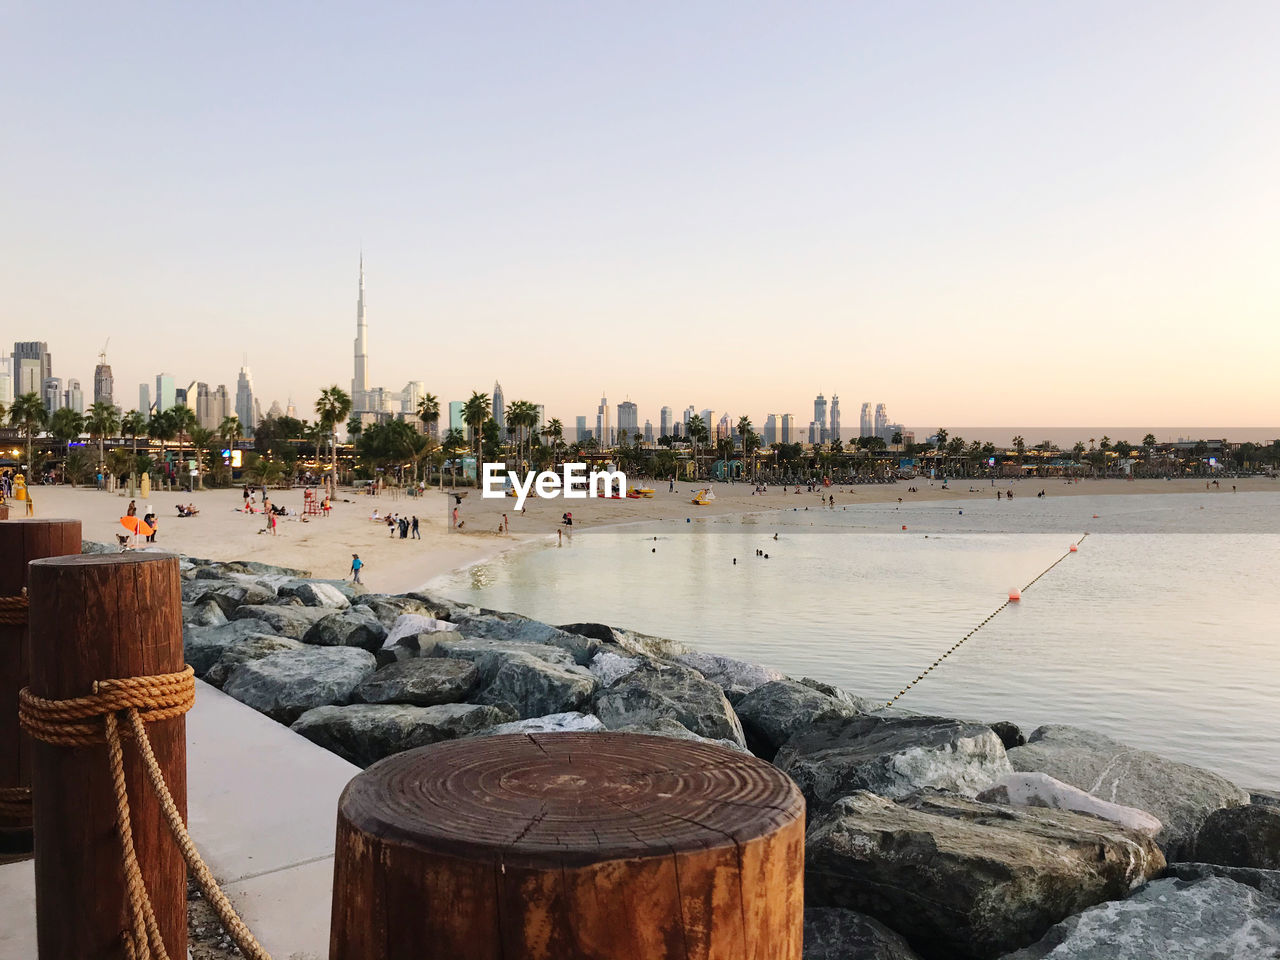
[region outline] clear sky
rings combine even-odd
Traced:
[[[565,421],[630,395],[656,424],[661,404],[810,418],[813,393],[840,393],[847,426],[862,400],[886,401],[895,420],[921,423],[1158,423],[1272,425],[1280,420],[1280,3],[1261,2],[865,3],[68,3],[0,2],[2,339],[48,339],[57,374],[91,384],[94,357],[108,336],[119,401],[136,404],[137,384],[161,372],[233,386],[246,353],[262,399],[310,405],[321,384],[350,384],[358,251],[366,253],[372,383],[396,389],[417,378],[445,402],[502,380],[507,398],[542,402]]]

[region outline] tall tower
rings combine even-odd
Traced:
[[[841,439],[841,422],[839,400],[838,395],[833,395],[831,401],[829,413],[830,422],[829,435],[828,440],[832,443]]]
[[[863,438],[874,436],[874,425],[872,413],[872,405],[868,402],[864,402],[861,407],[860,426],[860,431],[859,436]]]
[[[500,383],[495,381],[492,397],[491,406],[491,414],[499,430],[500,437],[506,428],[505,405],[504,395]]]
[[[602,395],[597,412],[597,424],[595,436],[600,449],[604,449],[610,445],[610,435],[611,431],[610,420],[610,410],[607,397]]]
[[[874,419],[874,435],[883,439],[888,440],[885,436],[888,421],[886,405],[883,403],[878,403],[875,408]]]
[[[821,393],[815,397],[813,422],[818,425],[816,431],[811,429],[811,443],[824,443],[827,439],[827,402]]]
[[[360,257],[356,336],[354,343],[354,374],[352,382],[351,397],[353,412],[362,412],[368,409],[367,394],[368,390],[367,326],[365,308],[365,289],[362,252]]]

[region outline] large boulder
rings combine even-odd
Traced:
[[[1255,805],[1280,808],[1280,793],[1272,791],[1255,789],[1250,791],[1250,802]]]
[[[510,711],[489,705],[445,704],[425,707],[399,704],[355,704],[347,706],[323,706],[305,711],[292,725],[293,730],[355,764],[364,767],[395,753],[445,740],[455,739],[512,719]]]
[[[803,944],[803,960],[919,960],[904,938],[876,920],[855,911],[833,907],[806,907],[804,911]]]
[[[1099,904],[1054,926],[1038,943],[1005,956],[1004,960],[1149,960],[1263,960],[1280,956],[1280,902],[1244,885],[1218,876],[1192,882],[1171,878],[1152,882],[1126,900]]]
[[[668,717],[649,717],[647,720],[614,728],[615,732],[625,732],[664,737],[670,739],[685,740],[712,744],[740,753],[751,753],[748,749],[732,739],[715,739],[699,736],[677,721]]]
[[[1246,805],[1216,810],[1205,819],[1195,839],[1192,858],[1202,862],[1269,870],[1280,870],[1280,808],[1261,805]]]
[[[801,682],[789,680],[774,680],[760,685],[739,699],[734,708],[742,723],[748,744],[753,753],[767,760],[773,760],[781,746],[793,735],[818,723],[855,716],[859,711],[854,704],[818,690]]]
[[[997,721],[989,724],[991,728],[1000,738],[1007,750],[1026,744],[1026,738],[1019,726],[1009,721]]]
[[[386,629],[374,614],[365,607],[357,606],[338,612],[330,612],[315,621],[308,629],[302,638],[305,643],[318,646],[340,646],[357,647],[372,652],[381,648],[386,636]]]
[[[476,687],[479,680],[479,672],[472,662],[460,659],[418,658],[396,662],[380,668],[360,684],[354,692],[353,699],[357,702],[384,704],[397,703],[426,706],[465,701]]]
[[[785,675],[776,670],[724,655],[696,651],[674,657],[676,662],[696,670],[705,677],[718,685],[732,704],[736,704],[747,694],[766,683],[785,679]]]
[[[692,669],[680,665],[646,662],[610,686],[597,690],[594,711],[609,729],[650,724],[653,720],[665,717],[676,721],[698,736],[714,740],[730,740],[745,748],[745,739],[740,722],[719,686]]]
[[[407,595],[364,594],[353,601],[355,605],[365,607],[371,612],[386,626],[390,627],[400,616],[407,615],[434,617],[431,605],[414,596]]]
[[[313,607],[323,607],[338,610],[345,609],[351,605],[347,596],[335,585],[321,581],[291,581],[277,588],[278,595],[296,597],[303,605]]]
[[[509,734],[549,733],[560,732],[596,732],[604,730],[604,726],[598,718],[592,715],[574,711],[570,711],[538,717],[501,723],[481,730],[470,736],[479,737]]]
[[[262,635],[275,635],[271,627],[263,622],[250,620],[234,620],[218,626],[206,627],[184,625],[183,633],[184,656],[186,663],[192,666],[197,676],[203,677],[228,648],[247,638]]]
[[[238,608],[245,605],[258,605],[270,603],[276,599],[276,593],[269,588],[246,578],[234,580],[202,578],[199,574],[204,571],[199,571],[196,578],[183,584],[183,599],[193,603],[211,602],[218,605],[226,616],[232,617]]]
[[[1151,836],[1157,835],[1163,826],[1158,819],[1143,811],[1102,800],[1078,788],[1039,773],[1012,773],[999,778],[992,786],[978,794],[977,799],[987,802],[1068,810],[1107,819],[1133,830]]]
[[[774,762],[797,782],[812,807],[826,806],[856,791],[865,790],[890,798],[902,797],[926,786],[972,796],[991,785],[998,778],[1012,772],[999,738],[985,725],[938,717],[886,717],[859,715],[820,723],[794,734],[779,751]]]
[[[224,692],[280,722],[291,723],[304,712],[318,706],[349,703],[354,691],[363,680],[374,672],[375,660],[371,653],[354,647],[305,647],[297,650],[278,653],[239,665],[230,674],[223,686]]]
[[[1125,745],[1100,734],[1070,726],[1054,725],[1040,727],[1029,736],[1027,745],[1008,750],[1009,761],[1020,772],[1041,772],[1109,801],[1149,812],[1165,825],[1158,839],[1170,860],[1190,859],[1193,842],[1202,823],[1214,810],[1248,803],[1248,793],[1215,773]]]
[[[932,960],[985,960],[1036,941],[1054,923],[1100,901],[1120,897],[1159,872],[1166,863],[1153,839],[1103,820],[1066,811],[1009,807],[926,790],[896,803],[864,791],[845,798],[811,820],[806,841],[806,903],[815,906],[837,906],[868,913],[902,933],[921,955]]]
[[[236,608],[233,619],[237,620],[250,619],[259,621],[265,624],[278,634],[302,640],[309,629],[319,619],[333,612],[323,607],[307,607],[300,604],[291,602],[286,604],[271,604],[267,605],[251,604],[243,605]]]
[[[1214,877],[1222,877],[1249,886],[1274,899],[1280,900],[1280,870],[1271,870],[1228,866],[1194,862],[1171,863],[1164,873],[1164,877],[1176,877],[1184,880],[1191,881]]]
[[[214,626],[219,626],[228,622],[228,618],[220,605],[213,600],[209,599],[190,603],[184,602],[182,606],[182,622],[186,625],[209,627]]]
[[[593,638],[571,632],[534,620],[513,614],[486,613],[457,620],[458,631],[472,637],[480,637],[502,641],[544,645],[559,648],[568,654],[576,664],[583,666],[589,663],[601,644]]]
[[[529,642],[507,641],[470,635],[460,632],[437,631],[433,634],[418,634],[419,642],[422,646],[421,655],[465,659],[475,661],[489,654],[526,654],[550,663],[568,666],[576,664],[571,654],[558,646]]]
[[[692,648],[682,642],[646,634],[624,628],[612,627],[613,642],[627,655],[670,660],[682,655],[694,652]]]
[[[575,664],[552,663],[526,653],[514,653],[495,651],[486,654],[475,661],[484,685],[475,702],[494,704],[508,704],[515,708],[519,718],[524,719],[577,710],[589,704],[598,682],[588,670]]]
[[[637,657],[626,657],[609,650],[600,650],[592,659],[588,667],[591,673],[596,676],[602,686],[609,686],[633,671],[645,661]]]
[[[217,660],[202,677],[206,682],[221,688],[234,669],[241,664],[268,656],[275,653],[300,649],[305,646],[300,641],[272,634],[259,634],[249,635],[226,647]]]

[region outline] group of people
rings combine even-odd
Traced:
[[[408,517],[392,513],[385,516],[385,522],[391,538],[395,538],[398,532],[400,540],[409,538],[421,540],[419,529],[419,520],[416,515]],[[376,511],[373,519],[377,519]]]
[[[158,519],[154,509],[149,503],[146,507],[142,520],[150,529],[150,533],[145,535],[145,541],[155,543],[158,530]],[[127,517],[136,517],[138,513],[136,502],[135,500],[130,500],[126,513]]]

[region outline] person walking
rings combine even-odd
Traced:
[[[414,539],[421,540],[419,528],[419,520],[415,514],[411,521],[412,538]]]
[[[352,553],[352,562],[350,570],[350,575],[352,576],[353,582],[358,584],[362,582],[360,578],[363,562],[356,553]]]

